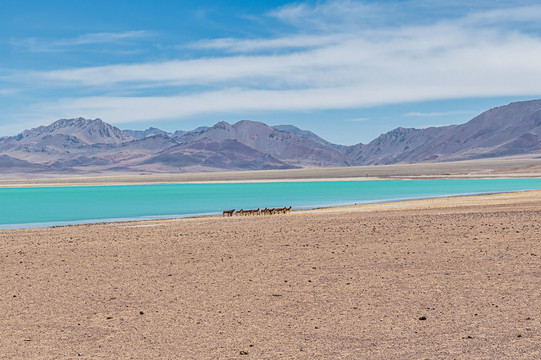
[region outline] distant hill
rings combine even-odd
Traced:
[[[318,136],[312,132],[307,130],[303,130],[291,125],[278,125],[272,127],[279,131],[288,132],[304,138],[312,140],[320,144],[333,148],[339,149],[345,147],[344,145],[340,145],[329,142]]]
[[[59,120],[49,125],[26,130],[13,137],[0,137],[0,168],[3,173],[75,173],[82,174],[116,172],[180,172],[275,169],[408,163],[437,162],[520,155],[541,157],[541,99],[514,103],[488,110],[464,124],[420,129],[400,127],[381,135],[367,144],[348,146],[333,144],[311,132],[289,125],[269,126],[260,122],[245,120],[232,124],[220,122],[211,127],[201,127],[191,131],[178,130],[172,133],[155,128],[144,130],[121,130],[99,119],[91,120],[80,118]]]
[[[10,169],[11,171],[24,172],[44,172],[51,171],[51,168],[43,165],[35,164],[31,163],[27,161],[14,158],[7,155],[0,155],[0,169]]]
[[[212,140],[207,138],[199,140],[177,145],[159,153],[137,164],[138,167],[147,171],[153,171],[174,172],[191,170],[196,171],[207,170],[254,170],[283,169],[294,168],[294,166],[285,163],[275,158],[268,154],[264,154],[233,139]]]
[[[541,152],[541,99],[530,101],[518,102],[488,110],[464,124],[423,129],[412,129],[398,128],[380,136],[366,145],[360,144],[344,149],[345,153],[354,159],[355,163],[364,165],[379,164],[433,162],[463,160],[524,154],[533,154]]]
[[[167,132],[163,130],[153,127],[151,127],[145,130],[130,130],[128,129],[122,131],[135,139],[139,140],[143,139],[147,137],[158,135],[165,135],[174,138],[178,138],[189,133],[197,133],[205,131],[209,129],[209,127],[203,126],[190,131],[178,130],[172,133]]]
[[[170,134],[165,131],[159,129],[157,128],[151,127],[145,130],[123,130],[124,133],[134,138],[135,139],[140,140],[150,136],[161,135],[166,135],[170,136]]]
[[[400,127],[379,136],[379,137],[367,144],[359,144],[341,149],[342,151],[352,159],[356,164],[371,165],[391,164],[395,163],[406,162],[406,158],[413,152],[420,147],[430,142],[444,133],[452,129],[454,126],[446,127],[433,127],[424,129],[404,128]]]
[[[135,139],[118,128],[104,122],[100,119],[92,120],[81,118],[76,119],[61,119],[47,126],[42,126],[29,130],[25,130],[16,137],[16,140],[22,143],[35,143],[46,138],[57,137],[69,137],[76,138],[79,143],[84,144],[106,143],[107,144],[120,144]]]
[[[206,139],[218,141],[228,139],[237,141],[256,150],[261,153],[270,155],[293,166],[306,167],[343,166],[351,165],[347,156],[336,149],[321,144],[313,140],[298,136],[292,133],[277,130],[263,123],[245,120],[232,124],[224,122],[218,123],[205,131],[198,133],[191,133],[179,138],[179,142],[191,142]]]

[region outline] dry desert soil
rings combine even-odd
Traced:
[[[0,359],[50,359],[79,358],[110,359],[541,359],[541,191],[520,193],[417,201],[293,212],[281,215],[221,218],[213,217],[0,231]]]

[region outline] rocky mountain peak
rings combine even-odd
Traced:
[[[224,121],[220,121],[210,128],[209,130],[215,130],[213,129],[219,130],[223,130],[230,131],[232,127],[232,125]]]
[[[16,140],[20,141],[24,139],[27,142],[39,142],[46,136],[64,136],[75,137],[79,139],[81,143],[89,145],[96,144],[119,144],[134,140],[134,138],[117,128],[105,122],[98,118],[93,120],[82,118],[76,118],[72,119],[60,119],[47,126],[42,126],[24,131],[17,136]]]
[[[160,129],[154,127],[150,127],[145,130],[123,130],[124,133],[138,140],[140,140],[150,136],[161,135],[174,136],[174,135]]]

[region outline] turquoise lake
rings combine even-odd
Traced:
[[[377,181],[286,182],[246,183],[144,185],[44,187],[24,188],[0,188],[0,229],[14,228],[43,227],[58,225],[139,219],[169,218],[216,214],[228,209],[246,209],[291,206],[295,209],[303,209],[339,205],[370,203],[473,194],[480,194],[541,189],[541,179],[470,179],[468,180],[401,180]]]

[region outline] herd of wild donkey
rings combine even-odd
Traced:
[[[268,209],[270,208],[261,209],[245,210],[241,209],[236,211],[235,209],[231,210],[227,210],[223,211],[223,216],[227,216],[240,215],[244,216],[249,215],[265,215],[280,214],[284,214],[289,213],[292,207],[290,206],[288,207],[278,208],[274,208]]]

